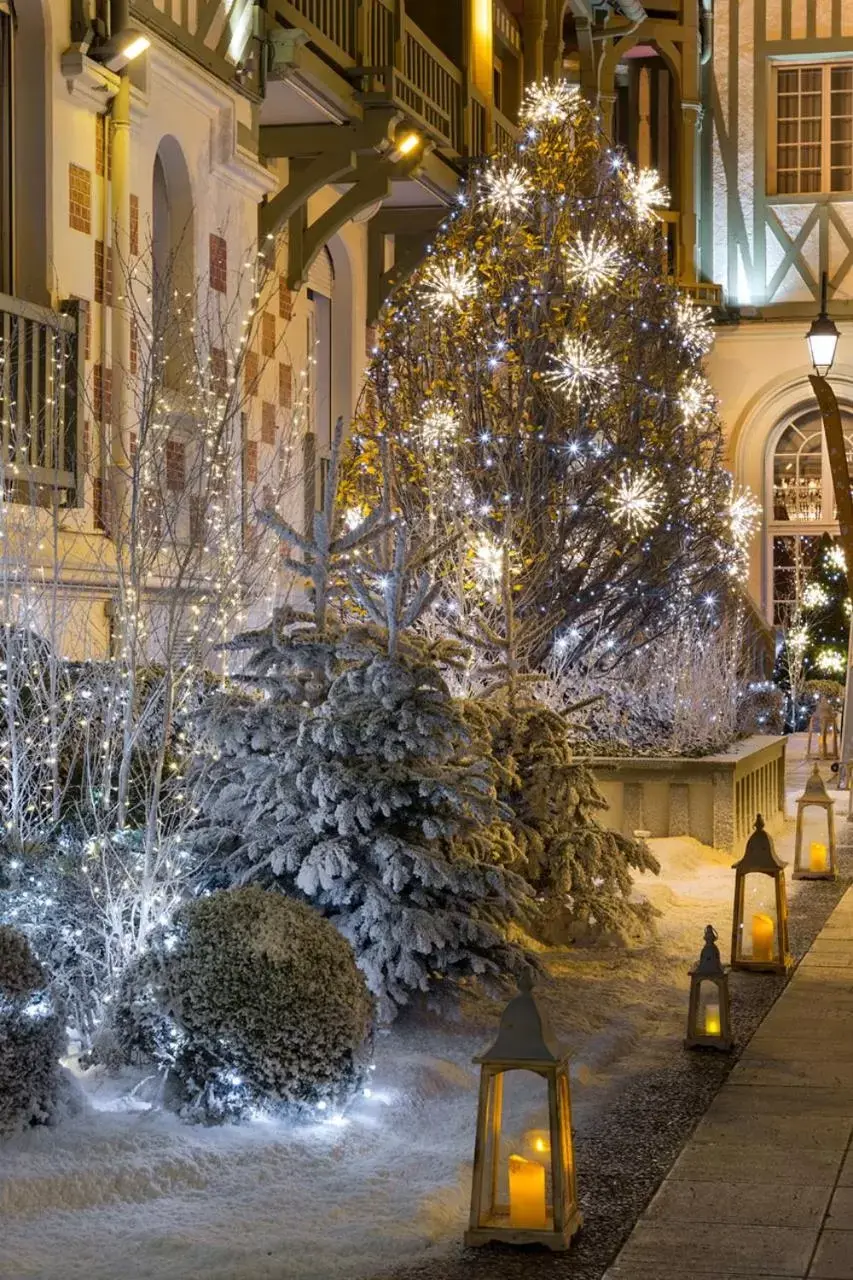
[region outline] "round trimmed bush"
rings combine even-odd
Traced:
[[[0,925],[0,1134],[9,1133],[31,1125],[49,1122],[54,1116],[62,1088],[59,1058],[65,1046],[63,1019],[49,989],[46,975],[23,934],[6,925]]]
[[[156,932],[149,950],[126,981],[115,1024],[127,1046],[151,1053],[166,1071],[164,1101],[186,1118],[212,1123],[241,1119],[254,1110],[305,1117],[344,1106],[365,1079],[372,1049],[373,1003],[349,945],[333,926],[310,908],[275,892],[252,887],[217,892],[181,906],[168,926]]]

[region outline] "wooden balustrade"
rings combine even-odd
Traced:
[[[505,42],[511,48],[520,56],[522,50],[521,35],[517,20],[503,5],[499,0],[494,0],[493,7],[493,29]]]
[[[20,501],[36,501],[36,488],[64,491],[65,503],[80,501],[78,478],[79,446],[78,433],[82,426],[82,409],[85,331],[85,303],[69,303],[63,313],[58,313],[0,294],[0,466],[6,498]]]

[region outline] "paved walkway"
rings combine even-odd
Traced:
[[[845,895],[752,1040],[603,1280],[675,1280],[711,1276],[716,1280],[783,1280],[853,1280],[853,905],[853,888]]]

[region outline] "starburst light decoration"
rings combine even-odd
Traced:
[[[477,275],[475,266],[461,267],[454,263],[443,266],[433,262],[424,273],[424,288],[427,302],[438,312],[443,312],[461,309],[463,303],[477,293]]]
[[[840,650],[829,648],[820,649],[815,660],[815,665],[818,670],[829,675],[841,676],[845,674],[847,665],[844,654]]]
[[[789,632],[787,638],[787,645],[795,657],[801,657],[810,645],[810,634],[808,626],[804,623],[793,627]]]
[[[842,547],[836,543],[827,550],[825,558],[827,566],[834,572],[846,572],[846,558]]]
[[[633,202],[637,218],[641,221],[653,221],[656,216],[655,209],[669,206],[670,198],[669,190],[661,183],[657,170],[647,169],[628,169],[625,174],[625,180],[629,195]]]
[[[484,203],[506,218],[523,212],[529,204],[532,192],[532,185],[524,172],[518,165],[514,164],[504,171],[494,169],[486,174],[484,181],[485,192]]]
[[[614,518],[628,529],[632,535],[638,535],[655,524],[663,495],[661,485],[649,474],[635,473],[627,470],[622,472],[611,489],[609,505]]]
[[[483,590],[492,590],[501,580],[503,568],[503,547],[486,533],[480,533],[476,538],[472,551],[472,566],[476,579]]]
[[[676,306],[676,322],[682,345],[692,356],[701,357],[709,352],[714,342],[714,332],[710,321],[711,313],[710,308],[697,306],[686,298],[680,298]]]
[[[365,520],[365,514],[361,507],[355,506],[344,509],[343,516],[344,526],[349,533],[353,531]]]
[[[749,546],[759,527],[762,508],[760,503],[749,488],[745,487],[733,492],[729,505],[728,515],[733,541],[737,550],[744,553],[748,551]]]
[[[579,87],[564,80],[552,81],[544,80],[533,84],[526,91],[520,117],[523,123],[541,124],[561,122],[567,118],[580,95]]]
[[[829,602],[829,594],[823,585],[816,582],[806,584],[802,594],[802,608],[809,611],[826,607]]]
[[[623,255],[616,243],[598,232],[593,232],[587,240],[579,235],[565,251],[566,277],[569,282],[580,282],[593,296],[602,289],[615,283],[623,266]]]
[[[715,398],[712,390],[707,380],[701,375],[697,374],[689,377],[680,390],[678,397],[678,404],[685,422],[689,425],[695,423],[702,417],[713,410],[715,406]]]
[[[596,386],[605,389],[615,376],[615,368],[607,352],[596,339],[584,334],[579,336],[565,335],[556,354],[550,356],[555,367],[543,375],[546,380],[565,393],[568,398],[578,398],[585,392]]]
[[[460,423],[458,417],[452,407],[446,404],[438,403],[425,405],[420,420],[415,424],[424,447],[431,449],[439,449],[451,442],[457,435]]]

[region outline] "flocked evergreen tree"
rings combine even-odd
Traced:
[[[522,113],[523,139],[515,157],[495,157],[475,171],[424,262],[395,293],[382,320],[347,471],[347,503],[369,503],[376,489],[377,451],[386,444],[393,460],[393,497],[411,528],[462,529],[470,557],[481,560],[499,554],[507,509],[523,518],[527,546],[545,557],[550,568],[531,607],[556,613],[569,660],[595,658],[612,667],[622,654],[666,631],[699,599],[726,590],[742,541],[752,535],[752,520],[723,465],[723,435],[701,361],[713,342],[708,312],[682,296],[662,271],[663,241],[655,209],[668,198],[652,172],[637,172],[605,143],[594,109],[565,81],[531,86]]]

